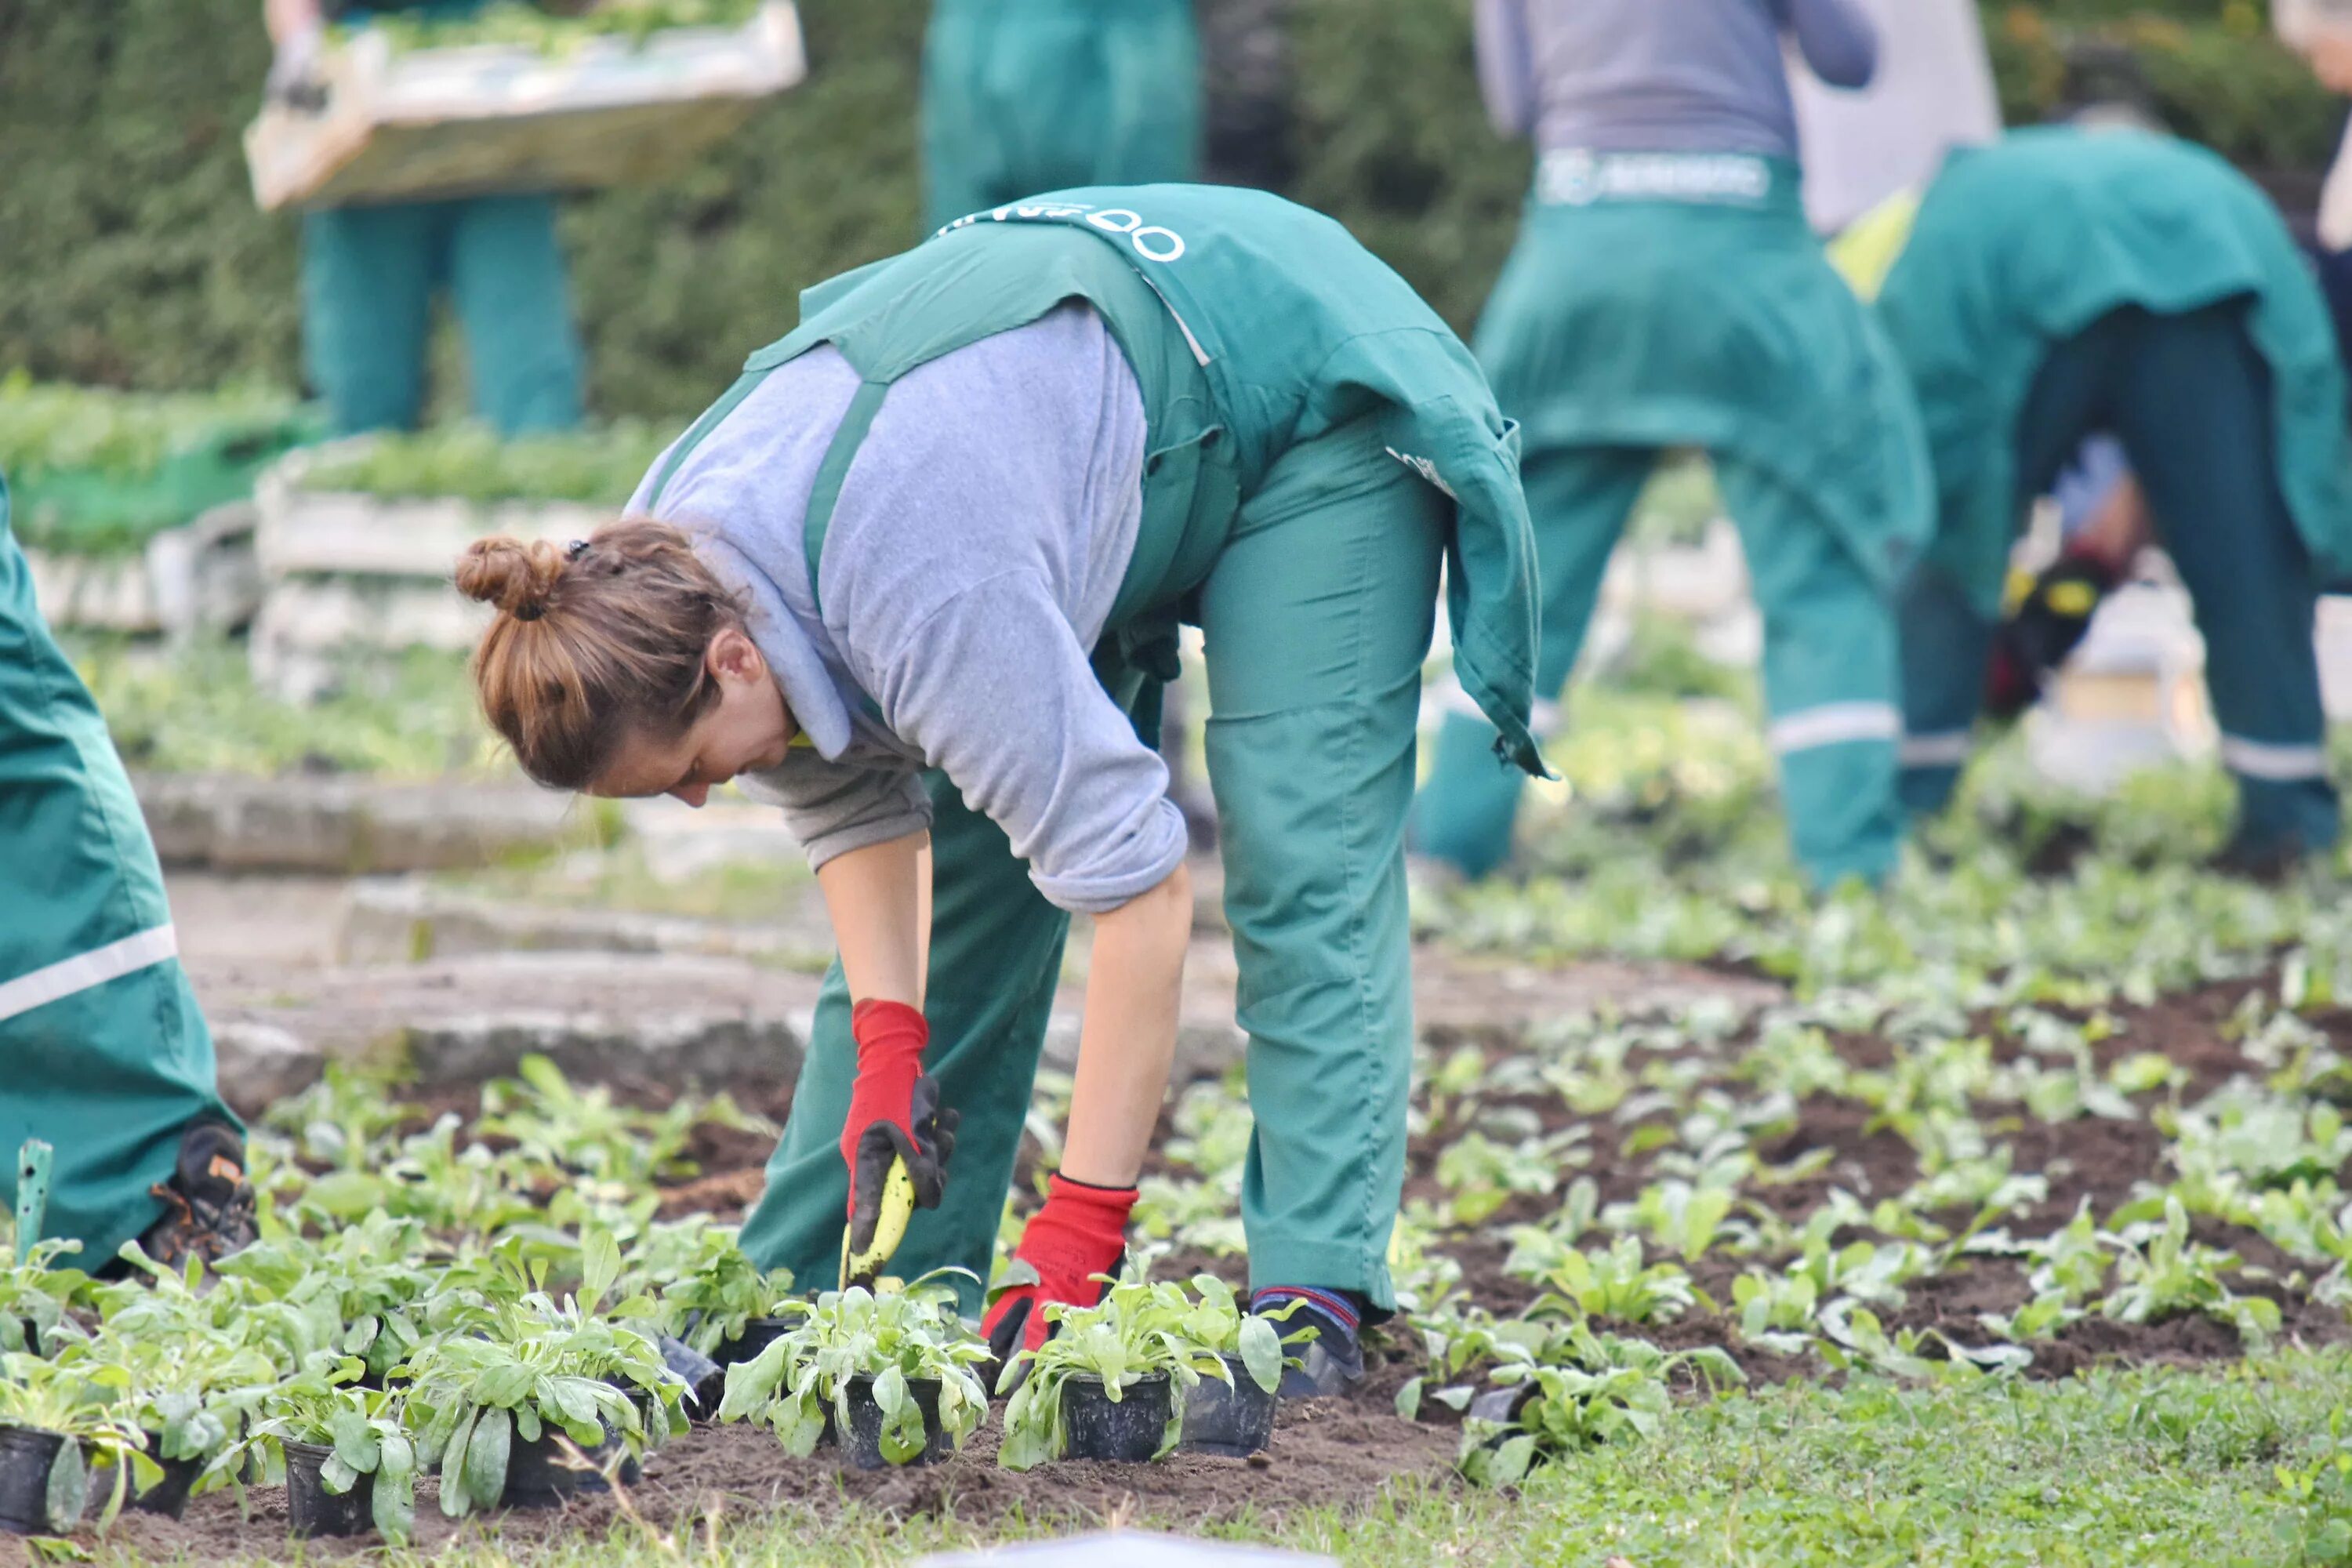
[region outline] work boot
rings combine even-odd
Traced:
[[[156,1263],[179,1270],[193,1255],[209,1265],[251,1244],[257,1237],[254,1191],[245,1173],[243,1142],[235,1129],[215,1121],[193,1123],[183,1135],[175,1173],[169,1181],[154,1184],[150,1192],[165,1205],[165,1211],[139,1239],[142,1247]]]
[[[1286,1356],[1298,1359],[1302,1365],[1286,1365],[1276,1393],[1280,1399],[1327,1397],[1347,1394],[1364,1382],[1365,1367],[1359,1334],[1362,1310],[1350,1293],[1312,1287],[1269,1287],[1253,1293],[1251,1311],[1268,1316],[1295,1302],[1290,1311],[1276,1320],[1276,1330],[1285,1342]],[[1300,1345],[1289,1344],[1290,1337],[1304,1328],[1315,1331],[1315,1338]]]

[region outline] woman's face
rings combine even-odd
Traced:
[[[779,687],[752,640],[739,628],[720,631],[706,654],[706,665],[720,694],[719,700],[680,737],[660,742],[639,731],[625,737],[613,760],[588,793],[618,798],[669,795],[696,808],[704,805],[711,790],[740,773],[780,766],[796,729]]]

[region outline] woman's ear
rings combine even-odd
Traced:
[[[767,679],[768,671],[764,658],[751,638],[740,627],[730,626],[719,631],[706,652],[706,667],[712,678],[724,684],[747,684]]]

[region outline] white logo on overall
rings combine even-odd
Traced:
[[[1538,198],[1548,204],[1582,206],[1606,199],[1632,200],[1656,199],[1739,205],[1760,204],[1770,192],[1770,169],[1762,158],[1741,154],[1683,153],[1611,153],[1597,156],[1587,149],[1556,149],[1541,157],[1538,180]]]
[[[1014,204],[962,217],[942,227],[941,234],[987,219],[994,222],[1079,219],[1105,233],[1125,237],[1135,253],[1145,260],[1170,264],[1184,256],[1187,247],[1182,237],[1166,227],[1145,224],[1140,214],[1127,208],[1094,208],[1086,204]]]

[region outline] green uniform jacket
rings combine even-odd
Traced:
[[[1152,334],[1120,322],[1131,311],[1077,268],[1029,272],[1009,280],[972,259],[989,224],[1055,224],[1095,237],[1147,284],[1173,317],[1213,395],[1214,409],[1172,416],[1165,391],[1181,381],[1136,363],[1154,423],[1138,555],[1113,613],[1113,633],[1205,575],[1239,506],[1286,448],[1352,419],[1387,413],[1389,453],[1454,499],[1457,519],[1448,553],[1448,598],[1458,679],[1498,729],[1497,752],[1533,773],[1544,767],[1528,725],[1535,645],[1532,536],[1517,475],[1517,427],[1503,418],[1469,351],[1412,289],[1333,221],[1267,194],[1234,188],[1162,185],[1070,191],[962,218],[924,246],[808,289],[800,329],[747,362],[746,383],[820,343],[834,342],[874,387],[956,348],[1037,319],[1066,298],[1086,298],[1101,309],[1133,361]],[[879,394],[851,407],[835,449],[846,454],[879,404]],[[820,470],[811,519],[828,514],[847,459]],[[673,463],[748,390],[741,382],[675,450]]]
[[[1529,453],[1571,448],[1696,447],[1737,456],[1770,477],[1843,543],[1873,584],[1886,593],[1916,566],[1933,529],[1927,459],[1902,368],[1869,316],[1838,279],[1803,218],[1801,174],[1792,163],[1747,154],[1595,154],[1569,152],[1546,155],[1516,246],[1479,323],[1475,344],[1504,408],[1523,425]]]
[[[1955,150],[1923,198],[1915,226],[1877,300],[1880,318],[1911,375],[1927,427],[1942,515],[1929,559],[1953,574],[1982,615],[1997,616],[2009,549],[2021,521],[2016,472],[2017,424],[2033,380],[2052,348],[2125,306],[2178,315],[2244,296],[2250,336],[2273,374],[2279,481],[2297,529],[2324,574],[2352,570],[2352,475],[2347,475],[2343,377],[2324,303],[2281,217],[2261,191],[2210,151],[2168,137],[2124,131],[2090,132],[2053,128],[2015,132],[1992,146]]]

